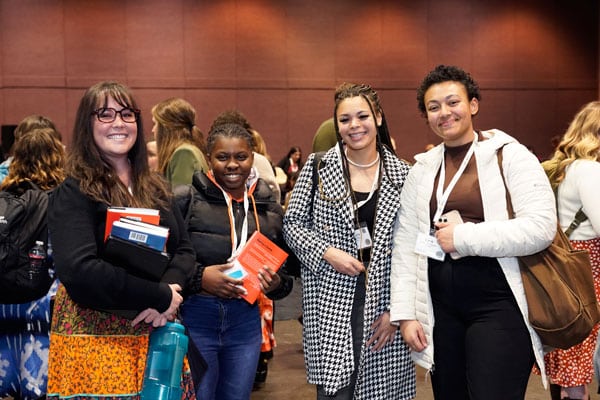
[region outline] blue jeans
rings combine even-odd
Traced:
[[[181,310],[183,323],[188,329],[190,337],[197,346],[207,365],[207,369],[196,391],[197,398],[204,400],[249,400],[252,389],[262,342],[261,324],[257,304],[251,305],[242,299],[229,300],[210,296],[198,295],[193,295],[183,303]]]

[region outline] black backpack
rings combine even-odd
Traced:
[[[43,241],[46,249],[48,236],[47,221],[48,193],[40,189],[33,183],[27,182],[22,185],[9,191],[0,191],[0,304],[15,304],[28,302],[42,297],[47,293],[52,283],[52,279],[48,273],[44,273],[30,276],[29,271],[29,260],[28,253],[38,240]]]

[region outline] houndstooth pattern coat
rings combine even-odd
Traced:
[[[312,189],[314,154],[310,155],[296,183],[284,219],[284,237],[302,264],[301,273],[303,281],[303,342],[308,381],[313,384],[323,385],[329,395],[349,384],[354,365],[350,317],[357,277],[338,273],[322,257],[327,248],[331,246],[345,251],[358,258],[358,251],[354,235],[353,216],[343,175],[340,152],[336,145],[324,155],[318,169],[318,186]],[[377,317],[389,310],[392,231],[399,204],[401,188],[409,170],[409,165],[384,149],[382,176],[377,203],[371,262],[369,266],[364,315],[364,343],[371,336],[370,327]],[[407,347],[398,331],[394,343],[375,353],[363,346],[360,359],[354,399],[409,399],[415,396],[415,370]]]

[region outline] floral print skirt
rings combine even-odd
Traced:
[[[150,327],[142,323],[132,328],[130,320],[116,315],[81,307],[68,296],[64,286],[60,285],[56,296],[51,328],[47,398],[52,399],[68,398],[72,400],[90,400],[94,399],[111,400],[139,400],[142,387],[146,360]],[[183,399],[195,399],[194,391],[188,364],[186,359],[182,377]]]

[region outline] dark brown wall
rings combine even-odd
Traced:
[[[28,114],[41,113],[54,119],[69,143],[76,106],[85,88],[100,80],[115,79],[132,86],[142,107],[147,132],[150,136],[150,107],[166,97],[181,96],[193,103],[199,114],[198,124],[205,132],[218,112],[233,108],[241,110],[264,137],[275,162],[297,143],[308,153],[315,128],[332,113],[332,97],[335,86],[344,81],[366,82],[378,89],[399,154],[409,160],[429,142],[437,142],[416,110],[415,89],[426,72],[439,63],[457,64],[471,72],[483,88],[483,99],[476,122],[479,129],[501,128],[537,150],[543,157],[550,152],[549,138],[562,132],[580,105],[598,97],[598,5],[596,1],[498,0],[455,0],[405,1],[296,0],[268,1],[236,0],[215,1],[171,0],[118,1],[42,0],[0,0],[0,124],[14,124]]]

